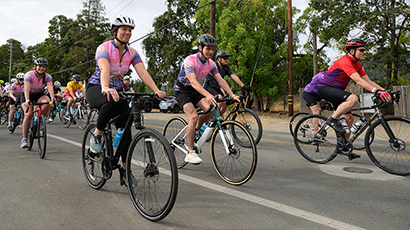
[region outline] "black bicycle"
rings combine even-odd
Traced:
[[[23,123],[24,115],[23,109],[22,108],[19,102],[17,106],[16,104],[16,108],[13,119],[13,122],[10,129],[7,131],[11,134],[13,134],[17,126]]]
[[[367,154],[374,164],[383,170],[390,173],[398,175],[410,175],[410,151],[406,148],[410,141],[410,119],[405,117],[393,116],[385,117],[380,109],[390,105],[393,101],[389,103],[384,103],[376,93],[372,98],[374,104],[369,107],[354,108],[351,110],[361,110],[374,109],[375,111],[371,117],[360,124],[351,135],[353,135],[348,141],[343,134],[338,133],[332,128],[325,123],[328,118],[320,115],[310,115],[303,118],[299,121],[295,128],[294,142],[300,154],[309,161],[317,163],[326,163],[334,159],[338,152],[348,155],[352,152],[353,148],[352,142],[366,130],[365,134],[364,143]],[[314,119],[317,119],[325,124],[315,132],[312,128]],[[397,103],[400,98],[401,91],[392,92],[388,91]]]
[[[130,100],[132,105],[126,113],[117,116],[109,121],[102,133],[102,142],[103,150],[99,153],[93,153],[90,149],[90,140],[96,128],[96,123],[91,123],[86,129],[82,145],[82,157],[84,173],[87,181],[90,186],[95,189],[99,189],[103,187],[107,180],[111,178],[114,169],[118,169],[120,176],[120,185],[126,185],[133,204],[140,214],[145,218],[152,221],[157,221],[162,219],[169,214],[176,200],[178,188],[178,175],[176,161],[172,150],[167,140],[158,131],[151,129],[139,126],[140,130],[133,138],[130,146],[125,146],[126,141],[123,140],[130,134],[133,123],[139,123],[139,112],[135,103],[139,97],[146,96],[153,96],[156,94],[120,92],[120,100]],[[123,138],[121,138],[114,155],[112,124],[121,119],[128,119],[124,128]],[[126,176],[124,179],[122,166],[118,163],[120,156],[123,151],[127,151],[126,166],[125,172]],[[132,175],[137,179],[138,184],[132,183]]]

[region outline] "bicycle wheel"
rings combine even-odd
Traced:
[[[294,128],[296,125],[300,120],[302,118],[306,116],[310,115],[310,113],[304,112],[299,112],[292,116],[292,117],[289,123],[289,129],[292,136],[293,138],[294,136]]]
[[[104,176],[105,165],[106,161],[106,155],[108,150],[107,146],[107,142],[104,134],[102,139],[103,151],[100,153],[95,153],[91,152],[90,147],[90,143],[91,137],[96,128],[96,124],[90,124],[85,131],[85,132],[82,144],[82,158],[84,174],[87,182],[92,188],[97,190],[103,187],[107,180]]]
[[[366,152],[375,165],[387,172],[397,175],[410,175],[410,152],[407,146],[410,145],[410,119],[403,117],[392,116],[394,117],[385,117],[385,121],[390,128],[396,139],[392,142],[389,141],[389,137],[380,120],[373,123],[371,127],[367,130],[365,138],[365,143],[368,143],[373,132],[374,137],[374,141],[369,144],[366,144]]]
[[[227,120],[221,124],[221,129],[215,129],[211,138],[211,144],[210,148],[212,161],[214,167],[219,176],[226,182],[233,185],[241,185],[247,182],[253,175],[256,169],[257,161],[257,150],[251,134],[242,124],[236,121]],[[232,138],[231,130],[235,130],[238,138]],[[251,147],[245,147],[237,142],[239,137],[241,143],[247,143],[245,144]],[[225,152],[228,148],[229,153]],[[224,146],[226,142],[227,146]]]
[[[86,108],[82,106],[78,109],[75,119],[79,128],[82,130],[84,130],[87,126],[88,120],[88,116],[89,114]]]
[[[46,123],[43,115],[41,115],[38,117],[37,126],[37,130],[38,148],[39,154],[41,159],[43,159],[45,157],[46,151],[46,144],[47,140],[46,131]]]
[[[98,118],[98,111],[95,109],[91,109],[88,116],[87,126],[92,123],[96,123]]]
[[[180,148],[187,150],[187,135],[185,130],[184,132],[180,133],[187,125],[187,123],[183,118],[179,117],[172,117],[171,119],[167,121],[163,129],[162,135],[163,133],[163,135],[170,144],[172,150],[173,150],[177,165],[178,169],[183,167],[188,163],[184,161],[186,155]],[[175,139],[173,142],[171,140]]]
[[[67,112],[68,111],[66,107],[61,107],[59,116],[60,118],[60,120],[65,128],[69,128],[71,125],[73,121],[72,115],[70,115],[70,117],[65,116],[65,115]]]
[[[5,124],[8,120],[8,113],[5,108],[0,114],[0,125],[1,125]]]
[[[126,177],[128,192],[135,207],[142,216],[147,219],[153,221],[159,221],[168,215],[172,209],[176,200],[178,188],[178,174],[176,162],[171,148],[168,142],[158,131],[148,128],[139,132],[133,139],[127,155],[126,171],[127,179]],[[132,173],[138,181],[138,185],[133,186],[131,179]]]
[[[263,130],[261,121],[257,114],[252,110],[247,108],[242,108],[237,111],[237,112],[233,114],[232,119],[233,120],[238,122],[245,126],[252,135],[255,141],[254,142],[256,146],[260,141],[262,136],[262,134]]]
[[[296,125],[294,131],[294,142],[297,149],[300,154],[306,159],[311,162],[324,164],[334,159],[338,155],[334,152],[337,146],[337,138],[336,133],[333,129],[324,122],[328,119],[321,115],[312,114],[314,115],[309,115],[302,118],[300,120]],[[319,124],[324,124],[319,127],[319,131],[315,132],[313,123],[314,119],[318,119]]]
[[[34,123],[34,117],[33,117],[31,122],[31,126],[29,130],[28,137],[28,143],[29,147],[27,149],[30,151],[31,150],[33,146],[34,140],[36,138],[37,132],[37,125],[33,125]]]

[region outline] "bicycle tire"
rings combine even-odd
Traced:
[[[178,116],[177,117],[173,117],[167,121],[163,129],[162,135],[166,138],[170,145],[172,150],[173,150],[177,165],[178,168],[182,168],[187,165],[187,162],[185,162],[185,156],[187,155],[173,144],[171,142],[177,135],[181,130],[187,126],[187,122],[182,118]],[[186,132],[184,132],[184,134],[176,139],[174,143],[187,150],[187,146],[186,148],[187,143]]]
[[[66,108],[62,106],[60,107],[59,108],[57,112],[58,116],[59,116],[59,120],[60,120],[63,125],[65,121],[66,122],[67,122],[65,118],[64,119],[65,111],[67,111],[63,109]]]
[[[233,121],[237,121],[243,125],[244,125],[244,127],[248,129],[255,141],[254,142],[256,146],[260,141],[262,137],[263,130],[262,123],[259,117],[253,110],[246,108],[242,108],[237,111],[237,112],[233,114],[232,119]]]
[[[328,119],[324,116],[315,114],[311,114],[300,119],[300,120],[296,125],[294,131],[294,143],[299,153],[306,159],[311,162],[323,164],[328,162],[334,159],[338,155],[334,152],[337,147],[337,138],[336,133],[333,128],[332,128],[325,123],[324,124],[323,130],[319,137],[315,137],[315,133],[313,123],[313,118],[321,119],[323,123]]]
[[[218,128],[214,130],[211,139],[210,149],[212,162],[217,173],[226,183],[233,185],[241,185],[250,180],[256,170],[257,162],[257,149],[253,138],[247,128],[237,121],[227,120],[221,124],[222,131]],[[232,142],[229,141],[229,131],[234,129],[238,136],[242,138],[241,142],[243,143],[248,142],[250,147],[245,147],[241,144],[237,143],[237,138],[231,138]],[[224,144],[221,135],[224,135],[224,139],[229,143],[228,147],[230,152],[229,154],[226,153]]]
[[[1,125],[5,124],[8,120],[8,113],[5,108],[0,114],[0,125]]]
[[[92,123],[96,123],[98,118],[98,111],[95,109],[91,109],[88,115],[87,124],[87,126],[91,124]]]
[[[65,128],[69,128],[73,122],[74,119],[73,118],[70,112],[70,116],[68,119],[65,115],[68,110],[65,106],[64,108],[61,108],[60,120]]]
[[[91,136],[96,128],[96,124],[92,123],[86,128],[82,144],[82,157],[83,169],[86,180],[90,187],[97,190],[101,189],[105,184],[107,180],[104,176],[103,169],[104,165],[104,161],[106,154],[109,149],[105,146],[109,143],[103,139],[102,141],[103,149],[102,153],[95,153],[91,152],[90,147],[90,142]],[[104,134],[103,137],[104,138]]]
[[[37,126],[37,133],[38,147],[38,151],[41,159],[44,159],[46,152],[47,136],[46,127],[46,123],[43,115],[41,115],[38,117]],[[43,127],[41,127],[41,124],[43,124]]]
[[[294,136],[294,128],[298,122],[299,122],[302,117],[310,115],[310,113],[304,112],[299,112],[292,116],[292,118],[290,120],[289,125],[289,129],[292,136],[293,138]]]
[[[82,130],[84,130],[87,126],[89,113],[88,113],[86,108],[82,106],[78,109],[75,119],[79,128]]]
[[[37,126],[32,124],[34,124],[34,117],[32,117],[31,126],[29,130],[28,137],[28,143],[29,147],[27,149],[29,152],[32,148],[34,143],[34,139],[36,138],[37,130]]]
[[[380,120],[378,120],[371,125],[366,132],[365,143],[369,143],[372,132],[374,136],[374,141],[369,144],[366,144],[366,152],[373,163],[381,169],[389,173],[397,175],[410,175],[410,151],[405,147],[410,145],[410,119],[403,117],[393,116],[384,118],[394,135],[397,141],[397,146],[389,141],[389,137]]]
[[[135,207],[143,217],[151,221],[158,221],[166,217],[172,209],[175,203],[178,191],[178,172],[175,158],[172,150],[168,142],[163,135],[157,131],[152,129],[146,128],[138,133],[133,139],[127,155],[126,168],[126,178],[128,191],[131,199]],[[131,180],[131,171],[138,181],[138,185],[134,187]],[[153,149],[151,157],[149,154],[150,149]]]

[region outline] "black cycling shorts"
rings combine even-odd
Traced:
[[[179,91],[175,91],[175,96],[178,103],[182,108],[185,104],[190,103],[192,103],[196,108],[197,106],[197,104],[206,96],[204,96],[195,90],[186,91],[180,90]]]
[[[30,94],[29,96],[29,100],[32,102],[37,102],[39,98],[40,98],[45,95],[44,92],[44,90],[42,93],[36,94]],[[24,103],[26,101],[25,98],[24,94],[22,94],[21,99],[21,103]]]
[[[335,111],[339,105],[347,100],[347,98],[353,93],[351,93],[339,88],[328,86],[319,86],[318,88],[318,92],[319,96],[325,100],[331,102],[333,105]]]
[[[306,102],[306,106],[310,107],[315,105],[318,104],[319,101],[321,101],[321,97],[319,95],[312,93],[304,91],[303,93],[303,97]]]
[[[20,98],[16,97],[17,101],[18,102],[14,101],[10,96],[9,98],[9,105],[19,105],[20,103]]]

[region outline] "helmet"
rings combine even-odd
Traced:
[[[364,40],[360,39],[350,39],[350,41],[349,39],[345,45],[344,49],[347,50],[353,49],[359,47],[364,47],[366,46],[366,42]]]
[[[81,79],[81,76],[77,74],[72,75],[72,78],[70,79],[74,80],[74,79],[78,81],[82,80]]]
[[[112,21],[112,27],[110,28],[114,28],[114,26],[118,27],[123,26],[130,26],[133,30],[135,27],[134,20],[127,16],[121,15],[117,17]]]
[[[47,90],[47,86],[46,87],[45,85],[44,90]]]
[[[18,73],[16,76],[17,79],[24,79],[25,75],[24,73]]]
[[[47,66],[48,65],[48,61],[44,58],[39,58],[34,61],[35,65],[46,65]]]
[[[217,42],[215,38],[211,35],[207,34],[204,34],[200,36],[198,40],[198,45],[201,46],[217,46]]]
[[[0,80],[0,84],[4,84],[4,80]]]
[[[61,87],[61,83],[59,81],[55,81],[54,84],[54,86],[58,88]]]
[[[11,78],[11,83],[13,83],[17,82],[17,79],[15,78]]]
[[[124,76],[124,80],[129,80],[130,78],[130,76],[126,75],[128,76]]]
[[[233,56],[226,51],[224,50],[219,50],[216,55],[216,59],[218,59],[220,57],[228,57]]]
[[[5,85],[6,86],[10,85],[10,83],[8,82],[6,82]]]

